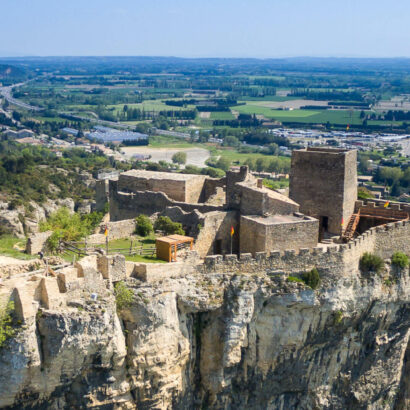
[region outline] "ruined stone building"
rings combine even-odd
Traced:
[[[124,172],[116,179],[110,180],[108,185],[111,221],[119,221],[134,218],[140,214],[169,216],[173,220],[181,223],[187,234],[195,238],[195,248],[202,257],[213,254],[229,254],[231,250],[235,253],[250,253],[306,249],[313,249],[321,240],[338,240],[349,226],[357,235],[372,227],[389,220],[403,220],[405,212],[397,217],[393,215],[368,215],[370,211],[362,212],[362,219],[358,216],[357,193],[356,151],[324,148],[308,148],[293,151],[290,181],[290,193],[289,198],[263,186],[262,180],[254,177],[244,165],[237,171],[228,171],[225,177],[218,179],[197,175],[136,170]],[[231,239],[231,227],[235,229]]]

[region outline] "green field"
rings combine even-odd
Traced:
[[[235,150],[231,148],[217,149],[211,146],[210,151],[212,156],[226,158],[231,161],[232,164],[242,164],[248,159],[256,160],[259,158],[268,159],[273,158],[273,155],[267,155],[260,153],[242,153]],[[281,156],[280,158],[290,161],[290,158]]]
[[[213,120],[234,120],[235,118],[235,116],[229,111],[230,112],[227,111],[223,112],[211,112],[210,119]]]
[[[126,105],[130,108],[136,108],[143,109],[146,111],[182,111],[191,109],[196,108],[192,105],[189,105],[186,107],[169,106],[159,100],[148,100],[141,103],[131,104],[126,104],[108,105],[107,108],[109,109],[114,108],[114,113],[123,112],[124,105]]]
[[[340,110],[309,110],[297,109],[290,111],[277,110],[250,104],[232,107],[234,110],[242,113],[263,115],[267,118],[285,122],[316,123],[321,123],[325,124],[328,122],[332,124],[338,124],[345,125],[349,124],[356,125],[362,124],[362,120],[360,117],[360,111]]]
[[[28,260],[37,258],[37,256],[30,255],[26,254],[22,251],[15,249],[15,246],[18,246],[19,249],[24,249],[25,247],[26,239],[20,239],[10,235],[4,235],[0,237],[0,255],[12,257],[18,259]]]

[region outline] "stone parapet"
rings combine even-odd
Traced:
[[[359,260],[364,252],[372,252],[384,258],[390,258],[394,252],[400,251],[410,255],[410,221],[400,221],[372,228],[347,244],[335,244],[311,248],[304,248],[297,250],[289,249],[283,251],[277,250],[270,252],[256,252],[254,259],[251,254],[243,253],[238,255],[214,255],[206,256],[200,268],[202,273],[215,272],[234,272],[251,273],[263,270],[280,270],[290,273],[308,270],[314,267],[320,269],[322,274],[337,275],[342,276],[354,271],[358,268]]]

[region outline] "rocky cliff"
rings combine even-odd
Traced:
[[[63,305],[53,304],[53,310],[39,306],[36,316],[21,325],[16,336],[0,349],[0,408],[30,408],[69,409],[73,408],[206,409],[405,409],[410,407],[410,278],[408,269],[400,270],[388,267],[382,275],[363,275],[358,271],[344,278],[322,278],[322,285],[314,291],[302,283],[289,281],[283,272],[266,269],[251,274],[223,272],[191,273],[183,277],[146,283],[130,277],[125,281],[134,294],[132,304],[117,313],[114,292],[110,286],[93,301],[86,290]]]

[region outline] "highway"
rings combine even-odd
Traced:
[[[23,108],[28,110],[35,111],[40,111],[43,109],[42,108],[34,106],[18,100],[12,97],[12,90],[13,88],[21,86],[25,84],[26,83],[19,83],[11,86],[5,87],[0,87],[0,93],[9,103]]]

